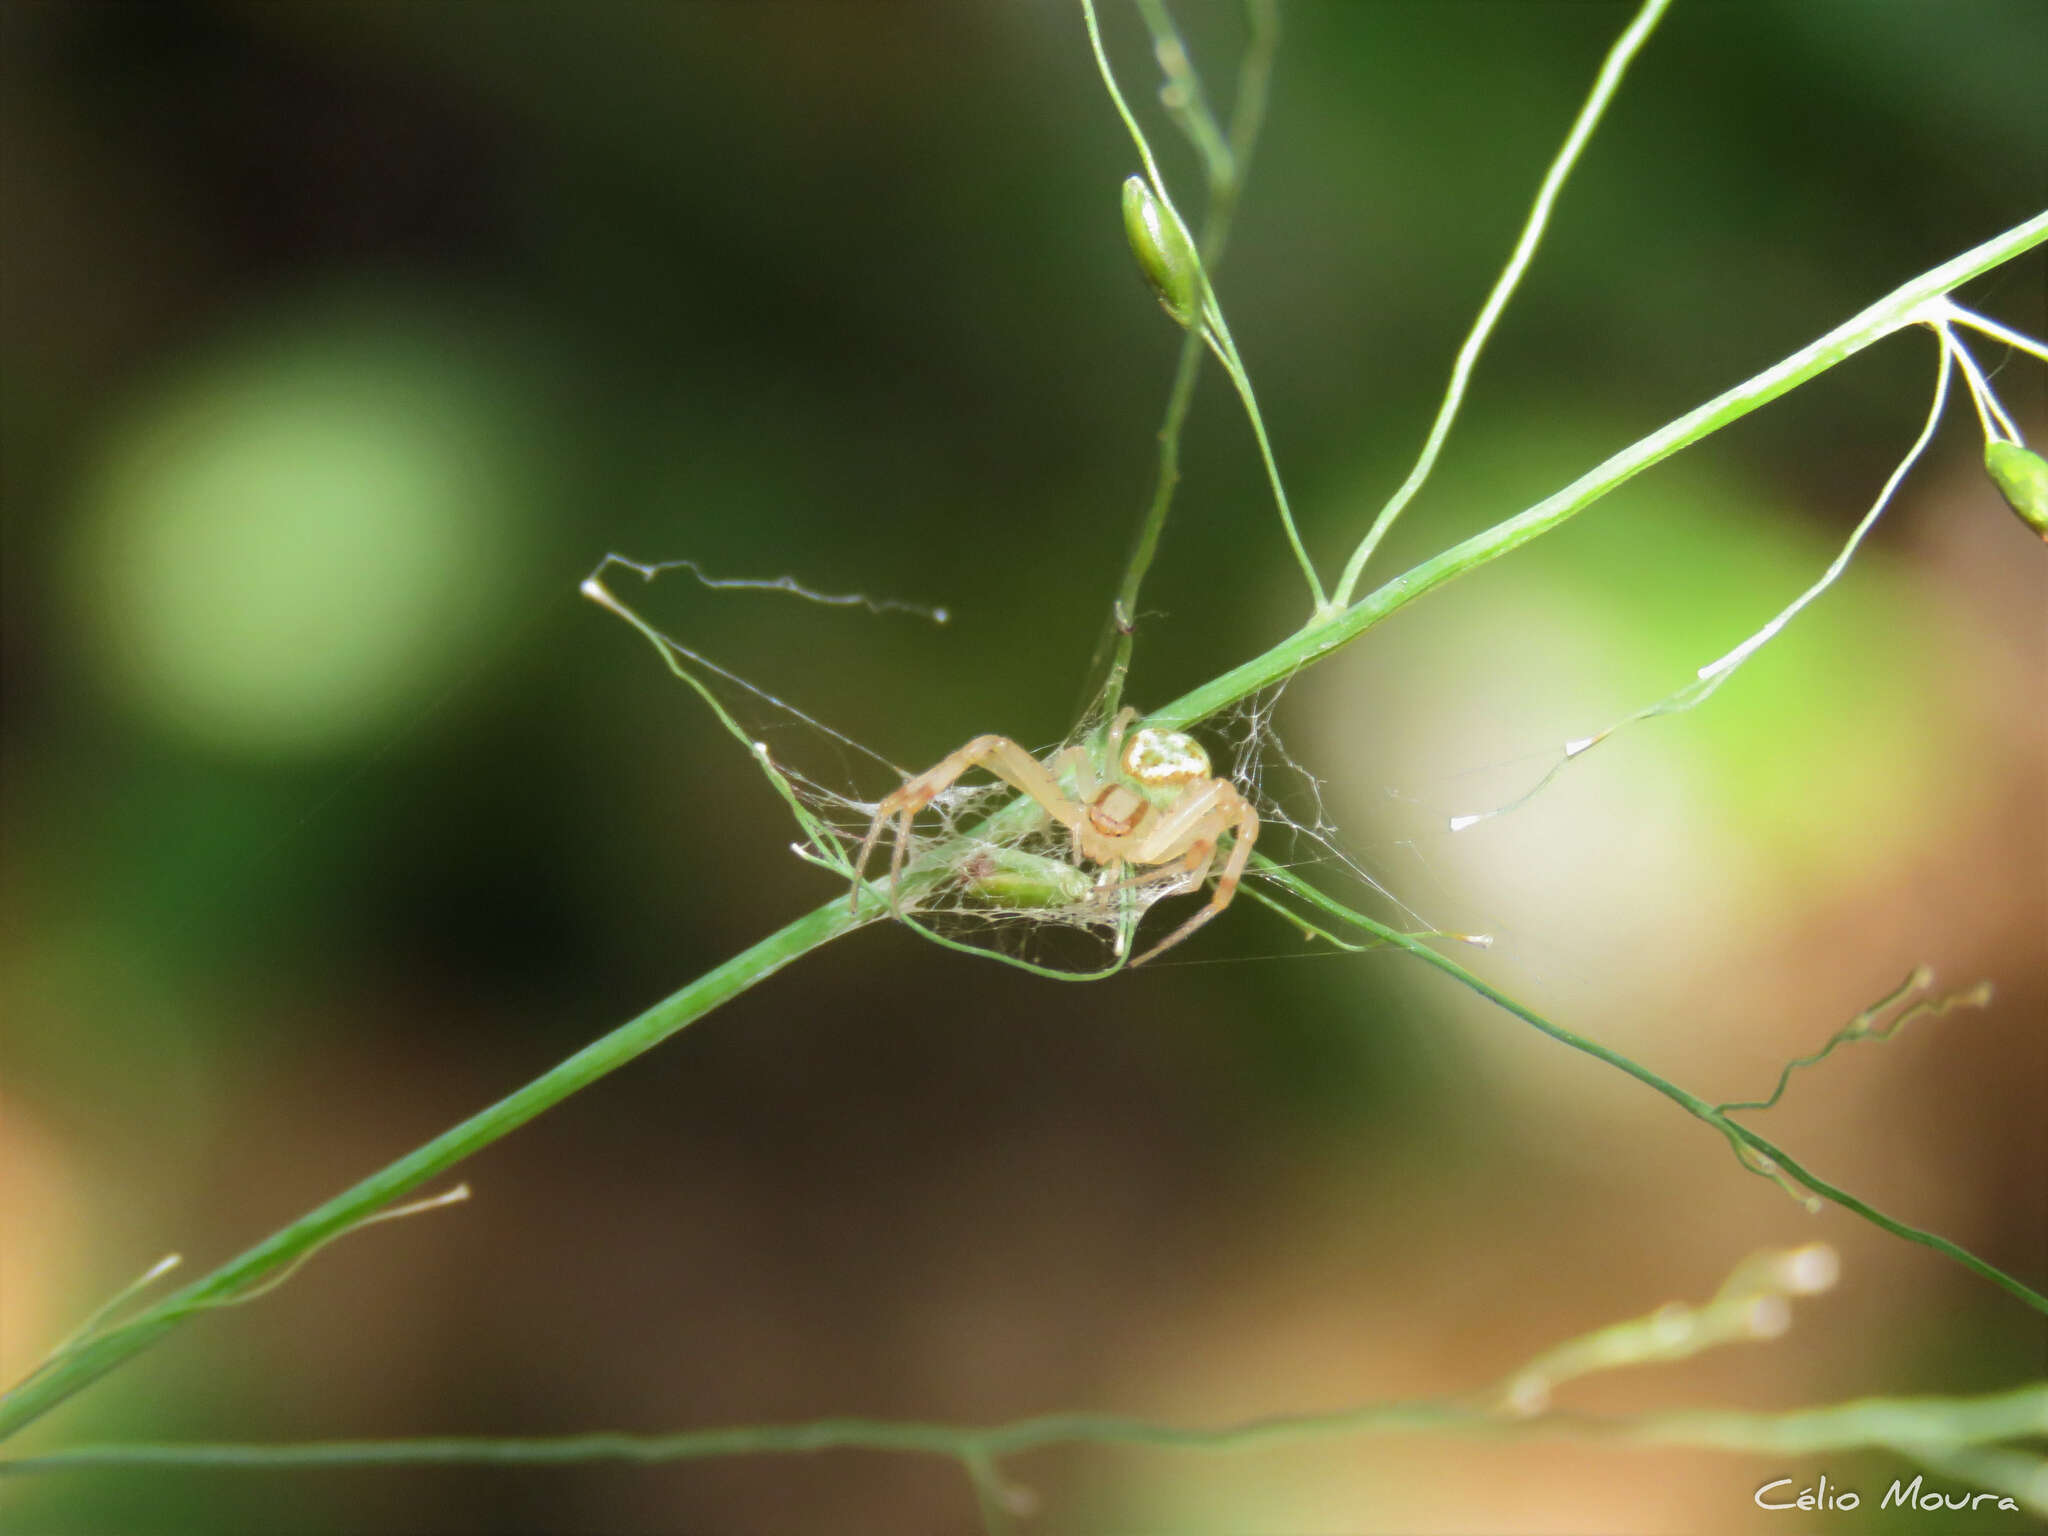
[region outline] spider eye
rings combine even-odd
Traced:
[[[1127,737],[1122,756],[1122,769],[1129,777],[1146,786],[1169,786],[1189,783],[1211,776],[1211,765],[1205,750],[1194,738],[1184,733],[1145,727]]]

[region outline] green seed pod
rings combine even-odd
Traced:
[[[1986,470],[2016,514],[2044,540],[2048,540],[2048,460],[2015,442],[1996,440],[1987,443],[1985,451]]]
[[[1144,179],[1133,174],[1123,185],[1123,214],[1128,242],[1147,280],[1170,315],[1184,328],[1193,323],[1200,309],[1201,290],[1199,261],[1187,232],[1172,209],[1159,200]]]

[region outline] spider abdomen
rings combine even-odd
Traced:
[[[1121,765],[1124,773],[1148,788],[1181,786],[1211,776],[1211,764],[1206,752],[1195,738],[1185,733],[1149,727],[1131,733],[1124,744]]]

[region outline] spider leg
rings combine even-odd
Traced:
[[[1196,839],[1184,853],[1163,864],[1151,867],[1138,874],[1115,880],[1110,889],[1161,887],[1160,898],[1198,890],[1207,878],[1216,853],[1216,843],[1214,835]]]
[[[1116,878],[1107,883],[1106,891],[1145,890],[1152,892],[1151,901],[1199,890],[1217,853],[1214,835],[1207,835],[1200,838],[1168,862],[1127,876],[1121,872],[1129,866],[1116,865]],[[1130,963],[1139,964],[1167,945],[1161,943]],[[1118,941],[1120,955],[1125,952],[1128,933],[1120,931]]]
[[[1094,768],[1085,749],[1079,746],[1067,746],[1054,756],[1051,766],[1055,774],[1070,779],[1074,787],[1073,800],[1082,808],[1093,801],[1100,787]],[[1080,844],[1079,827],[1081,818],[1078,814],[1070,825],[1069,859],[1077,869],[1086,861]]]
[[[891,916],[900,916],[898,893],[912,833],[912,826],[915,810],[906,804],[896,818],[896,826],[891,849],[889,886]],[[861,867],[865,869],[865,859]]]
[[[896,910],[896,891],[905,867],[914,817],[969,770],[980,767],[1038,803],[1052,818],[1071,829],[1081,817],[1082,807],[1063,794],[1052,774],[1025,749],[1007,737],[992,734],[977,737],[879,802],[857,858],[850,907],[857,908],[869,858],[886,825],[897,822],[891,858],[890,893],[892,911]]]
[[[1249,802],[1238,796],[1234,816],[1234,840],[1230,855],[1211,895],[1210,901],[1167,937],[1131,962],[1133,968],[1147,962],[1188,937],[1229,905],[1247,866],[1260,826],[1258,814]],[[1215,844],[1210,838],[1202,869],[1206,875],[1207,860],[1214,858]],[[1189,849],[1190,860],[1201,844]]]
[[[1130,725],[1137,718],[1138,712],[1133,706],[1124,706],[1115,715],[1106,734],[1104,746],[1105,760],[1111,763],[1117,762],[1121,756],[1122,746]]]

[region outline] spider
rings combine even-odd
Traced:
[[[1082,745],[1065,746],[1042,763],[1012,739],[994,734],[977,737],[879,802],[855,864],[855,903],[872,849],[892,818],[897,824],[890,869],[892,902],[903,871],[913,818],[968,771],[978,766],[1027,796],[1070,833],[1074,860],[1101,866],[1103,886],[1164,884],[1163,896],[1197,891],[1208,878],[1224,833],[1233,835],[1230,852],[1207,905],[1131,963],[1141,965],[1186,938],[1230,904],[1251,855],[1261,822],[1255,809],[1230,780],[1215,776],[1204,748],[1189,734],[1150,727],[1128,730],[1138,712],[1126,707],[1111,722],[1098,760]],[[1148,872],[1126,880],[1126,866]]]

